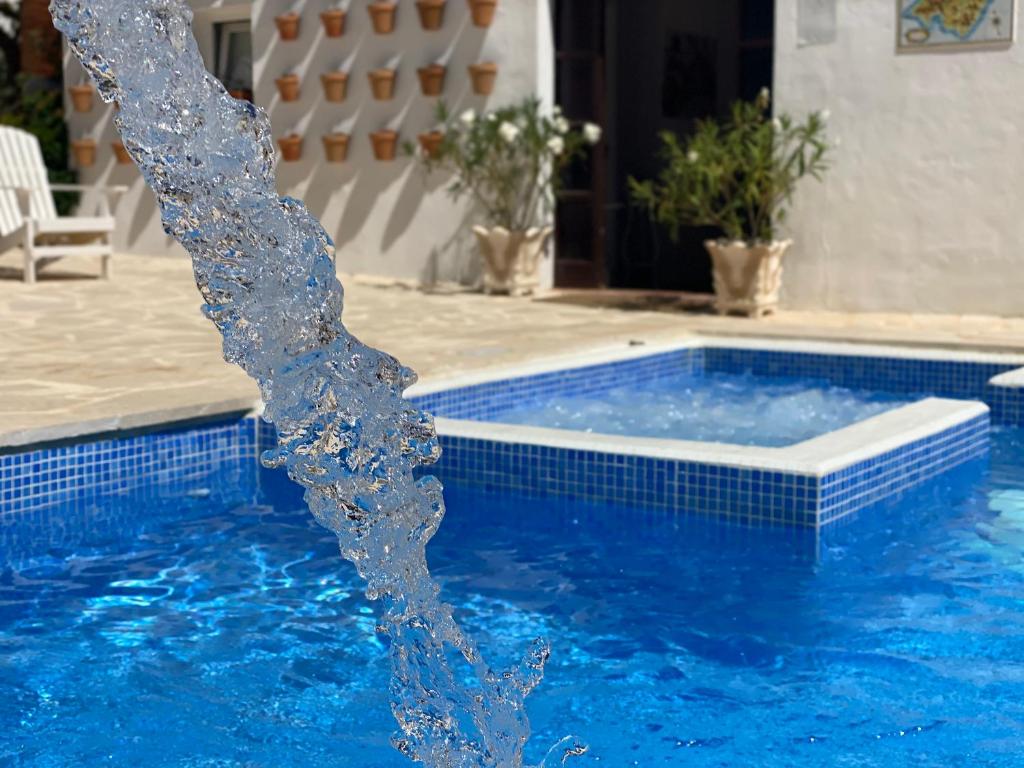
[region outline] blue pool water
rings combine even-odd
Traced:
[[[817,379],[761,377],[748,373],[705,372],[698,374],[687,373],[636,381],[598,393],[562,395],[526,400],[490,416],[490,421],[610,434],[776,447],[790,445],[830,432],[911,402],[911,398],[878,391],[848,389]]]
[[[959,470],[830,534],[816,553],[814,541],[791,532],[741,532],[704,525],[685,517],[449,492],[449,514],[429,553],[447,598],[495,663],[512,661],[538,631],[552,639],[554,654],[545,682],[528,702],[535,727],[531,758],[566,733],[578,733],[592,748],[578,765],[792,768],[957,766],[1015,768],[1024,764],[1024,431],[997,431],[992,459]],[[389,672],[372,611],[350,566],[339,559],[334,537],[312,523],[295,488],[271,472],[250,488],[232,470],[132,508],[130,496],[109,500],[119,525],[76,524],[32,553],[29,537],[5,536],[19,550],[0,553],[0,765],[35,768],[80,765],[258,768],[406,765],[386,744],[393,725],[385,692]]]

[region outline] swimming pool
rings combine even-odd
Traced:
[[[682,516],[554,499],[530,500],[451,486],[448,517],[428,552],[447,599],[496,664],[509,662],[534,634],[548,635],[555,649],[545,682],[528,701],[533,722],[532,759],[563,734],[576,733],[592,746],[579,765],[816,767],[851,766],[1020,766],[1024,737],[1024,430],[996,429],[991,459],[976,460],[875,509],[857,525],[834,528],[822,540],[819,560],[800,532],[723,528]],[[37,512],[6,519],[0,586],[0,764],[31,768],[76,765],[227,767],[363,765],[390,768],[406,764],[386,743],[393,727],[386,694],[387,666],[372,612],[349,565],[339,560],[335,539],[313,523],[295,487],[273,472],[247,476],[230,448],[222,448],[216,474],[191,473],[168,488],[122,488],[51,513],[67,522],[65,537],[12,536],[11,525],[37,526]],[[109,508],[116,525],[90,523]]]

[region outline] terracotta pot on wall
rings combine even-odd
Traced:
[[[381,101],[391,100],[394,94],[397,71],[390,69],[377,69],[371,71],[368,75],[374,99]]]
[[[473,92],[479,95],[489,95],[493,92],[498,70],[497,64],[491,62],[476,63],[468,67],[472,82]]]
[[[471,11],[472,20],[474,25],[478,27],[490,27],[493,21],[497,4],[497,0],[468,0]]]
[[[324,90],[325,98],[328,102],[342,102],[346,99],[347,91],[348,73],[341,71],[334,71],[321,74],[320,78]]]
[[[319,15],[327,37],[332,38],[343,36],[345,29],[346,12],[342,9],[335,9],[326,10]]]
[[[370,15],[375,33],[380,34],[390,34],[394,31],[397,3],[383,0],[379,0],[368,5],[368,11]]]
[[[446,0],[417,0],[416,4],[419,14],[421,26],[424,30],[433,31],[440,30],[443,25]]]
[[[300,80],[297,74],[287,74],[275,80],[282,101],[289,102],[297,101],[300,97]]]
[[[398,140],[398,134],[395,130],[386,129],[371,133],[370,137],[375,158],[379,161],[384,161],[389,162],[395,159]]]
[[[75,112],[87,112],[91,111],[93,104],[93,87],[90,85],[74,85],[69,87],[70,94],[73,108]]]
[[[278,141],[281,151],[284,162],[291,162],[298,161],[302,155],[303,141],[302,137],[295,134],[291,134],[281,137]]]
[[[292,41],[297,39],[299,35],[301,16],[293,11],[275,17],[274,21],[276,25],[281,39],[287,41]]]
[[[421,90],[422,94],[426,96],[437,96],[441,95],[444,89],[446,70],[445,66],[438,64],[431,64],[417,70],[420,82]]]
[[[117,163],[123,165],[130,164],[132,163],[132,159],[122,143],[121,141],[116,141],[111,144]]]
[[[349,134],[338,132],[323,135],[322,140],[327,161],[333,163],[340,163],[346,161],[349,142]]]
[[[441,146],[444,139],[444,134],[439,131],[431,131],[431,132],[420,134],[418,137],[419,143],[425,155],[436,159],[439,155]]]
[[[74,139],[70,143],[72,154],[76,165],[80,168],[90,167],[95,164],[97,149],[97,145],[94,139],[90,138]]]

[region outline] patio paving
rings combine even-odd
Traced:
[[[118,255],[112,281],[97,280],[98,266],[88,259],[66,260],[45,270],[36,285],[22,284],[18,253],[0,255],[0,446],[11,446],[247,409],[257,400],[256,387],[240,370],[221,361],[218,334],[203,316],[187,259]],[[702,303],[699,298],[635,292],[556,292],[539,300],[503,298],[458,291],[428,293],[367,278],[342,278],[346,286],[346,323],[362,340],[388,351],[420,372],[422,380],[483,368],[640,341],[664,341],[701,333],[838,339],[1024,351],[1024,319],[973,317],[784,312],[763,321],[718,317],[705,311],[682,311],[680,304]]]

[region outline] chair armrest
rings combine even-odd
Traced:
[[[101,185],[90,185],[63,183],[52,183],[48,185],[52,191],[70,192],[73,191],[82,192],[93,191],[102,192],[108,194],[122,194],[128,191],[129,187],[126,185],[111,185],[107,186]]]

